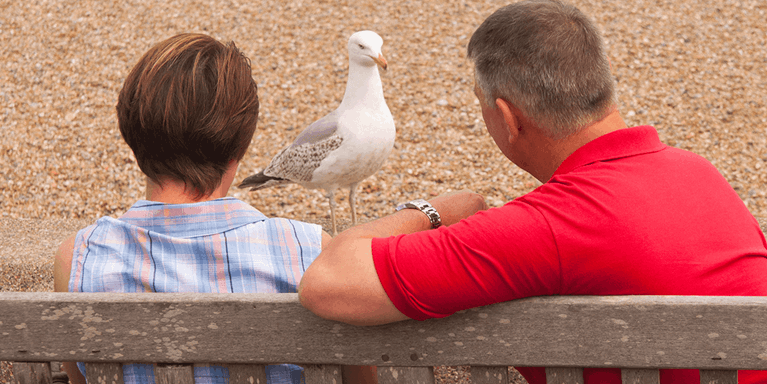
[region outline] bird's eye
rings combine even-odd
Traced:
[[[361,49],[365,49],[364,45],[360,44],[358,44],[359,48]]]

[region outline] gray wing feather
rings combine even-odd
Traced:
[[[315,142],[309,142],[298,145],[294,142],[291,146],[285,148],[274,157],[270,163],[262,173],[269,177],[289,180],[295,182],[311,182],[314,171],[328,154],[339,147],[344,140],[334,133]]]
[[[308,143],[316,143],[331,136],[336,133],[338,121],[338,110],[337,109],[316,121],[303,130],[291,145],[292,146],[296,146]]]

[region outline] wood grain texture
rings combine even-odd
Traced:
[[[435,380],[433,371],[433,367],[378,367],[378,384],[434,384]]]
[[[265,366],[257,364],[227,364],[223,366],[229,370],[230,383],[267,384],[266,377]]]
[[[173,364],[169,365],[162,365],[158,364],[155,368],[155,380],[157,384],[194,384],[194,373],[193,366],[188,364],[177,365]]]
[[[110,384],[124,384],[122,364],[120,363],[85,363],[86,378],[89,383]]]
[[[622,384],[659,384],[659,370],[655,369],[621,369],[622,380]]]
[[[306,380],[306,384],[341,384],[343,383],[341,366],[335,365],[315,365],[303,365],[304,371],[304,376]]]
[[[471,366],[471,380],[473,384],[509,384],[508,371],[508,367],[502,366],[501,367],[495,366]]]
[[[767,369],[767,297],[695,297],[639,296],[585,297],[572,296],[531,298],[463,311],[447,318],[423,321],[407,321],[375,327],[358,327],[322,319],[302,308],[295,294],[137,294],[35,293],[1,292],[0,297],[0,360],[21,361],[73,360],[95,362],[123,361],[179,363],[278,363],[397,366],[472,365],[514,366],[733,369]]]
[[[14,375],[19,384],[52,384],[52,376],[50,366],[50,364],[46,362],[33,362],[29,363],[25,362],[14,363],[13,367]]]
[[[738,376],[737,371],[729,370],[700,370],[701,384],[738,384]]]
[[[53,384],[61,383],[65,384],[69,382],[68,376],[62,369],[62,362],[51,362],[50,367],[52,379]]]
[[[546,380],[547,384],[583,384],[583,368],[570,368],[548,367],[545,368],[546,374]]]

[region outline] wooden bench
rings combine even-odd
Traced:
[[[623,383],[658,383],[658,368],[699,368],[702,383],[737,383],[737,369],[767,369],[767,297],[577,296],[531,298],[463,311],[444,319],[405,322],[373,327],[358,327],[321,319],[301,307],[296,294],[109,294],[0,292],[0,360],[13,362],[20,382],[51,382],[48,361],[85,361],[90,383],[122,383],[122,362],[159,362],[155,374],[158,383],[193,383],[192,368],[195,364],[227,365],[233,383],[265,383],[264,363],[295,363],[305,367],[306,383],[342,383],[340,365],[379,365],[379,383],[434,383],[432,366],[471,366],[471,380],[475,383],[508,383],[507,366],[547,366],[548,383],[582,383],[582,367],[622,368]]]

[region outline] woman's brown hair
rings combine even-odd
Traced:
[[[241,160],[246,152],[256,128],[259,109],[257,86],[252,77],[250,62],[232,42],[224,44],[208,36],[200,34],[180,34],[155,45],[139,60],[126,79],[116,107],[121,134],[134,153],[140,168],[150,179],[161,185],[163,180],[168,178],[182,182],[200,198],[211,194],[220,184],[223,176],[231,162]]]

